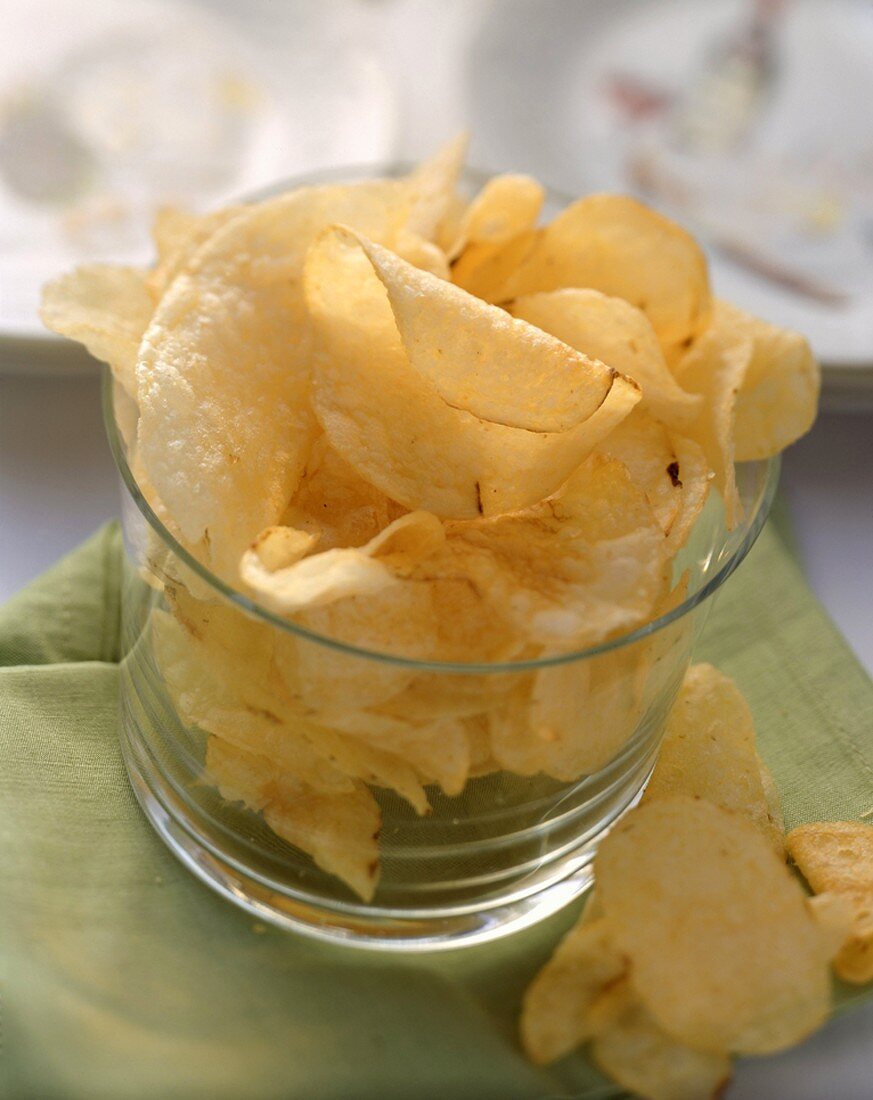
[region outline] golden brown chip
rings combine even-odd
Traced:
[[[633,734],[640,716],[639,695],[639,662],[644,654],[640,647],[619,649],[594,657],[541,669],[535,673],[530,688],[522,681],[504,706],[495,706],[489,716],[492,754],[502,767],[521,775],[532,775],[540,772],[567,783],[600,770],[614,758]]]
[[[261,811],[266,822],[275,833],[311,856],[318,866],[341,879],[366,902],[372,898],[379,876],[379,859],[377,841],[381,818],[378,806],[367,788],[359,784],[351,792],[327,794],[306,787],[262,756],[237,748],[218,738],[212,736],[207,743],[206,771],[225,799],[244,802],[251,809]]]
[[[147,287],[145,273],[135,268],[95,264],[80,267],[71,273],[56,278],[44,287],[40,312],[41,319],[50,330],[83,344],[94,357],[109,364],[117,381],[132,398],[137,399],[136,362],[141,340],[153,314],[153,302]]]
[[[694,239],[679,226],[627,196],[601,194],[589,196],[570,205],[541,232],[535,244],[498,294],[501,302],[525,295],[568,287],[592,288],[622,299],[646,313],[665,351],[696,337],[709,320],[711,301],[706,258]]]
[[[317,751],[296,721],[289,721],[283,697],[278,692],[271,698],[266,697],[266,685],[253,697],[244,677],[235,678],[214,660],[214,653],[165,612],[154,611],[151,623],[154,656],[177,713],[184,724],[196,726],[235,747],[265,756],[285,773],[318,790],[339,792],[352,790],[350,779],[329,761],[326,753]]]
[[[158,211],[152,231],[157,253],[157,264],[148,272],[147,285],[153,301],[156,305],[177,274],[183,270],[200,247],[221,227],[243,212],[244,207],[231,205],[204,215],[197,215],[178,208],[164,207]]]
[[[593,644],[644,622],[662,591],[664,579],[663,536],[644,493],[635,487],[622,463],[601,455],[594,455],[568,480],[556,495],[524,511],[492,519],[447,524],[451,567],[468,577],[499,614],[532,642],[563,652]]]
[[[789,833],[786,842],[789,853],[814,891],[821,894],[827,892],[846,898],[850,904],[852,920],[851,932],[836,958],[834,965],[836,971],[845,981],[863,983],[873,980],[873,826],[855,821],[813,823],[797,827]]]
[[[687,435],[701,446],[714,477],[714,482],[724,502],[727,524],[732,528],[741,517],[734,467],[735,455],[735,420],[737,395],[742,387],[753,351],[752,339],[714,321],[681,361],[678,376],[685,389],[700,396],[703,400],[696,421],[687,428]]]
[[[282,514],[281,521],[283,525],[317,535],[319,550],[341,547],[358,547],[370,541],[403,511],[381,492],[362,478],[327,442],[323,434],[313,445],[300,486]]]
[[[526,320],[594,359],[598,359],[633,380],[641,389],[640,408],[668,424],[681,427],[692,423],[702,399],[683,391],[670,372],[652,325],[642,311],[621,298],[608,296],[596,290],[572,287],[522,297],[510,303],[508,307],[512,315]]]
[[[533,229],[524,229],[506,241],[501,243],[483,242],[469,244],[452,265],[452,281],[473,295],[489,302],[499,301],[501,291],[519,265],[535,245],[539,234]]]
[[[784,852],[784,836],[778,820],[771,812],[756,749],[753,719],[746,700],[733,681],[709,664],[697,664],[690,668],[668,719],[656,766],[643,797],[643,803],[678,794],[699,798],[744,815],[757,825],[781,857]]]
[[[607,454],[623,463],[636,486],[643,490],[665,535],[669,535],[682,506],[684,484],[681,477],[679,461],[675,451],[671,435],[663,424],[637,406],[603,441],[597,448],[598,453]]]
[[[588,419],[603,403],[613,383],[615,372],[523,321],[513,320],[505,311],[485,303],[457,287],[409,265],[393,253],[356,234],[336,228],[344,249],[358,247],[364,252],[386,292],[410,368],[452,408],[461,409],[484,421],[534,432],[563,432]]]
[[[764,459],[780,452],[807,432],[815,419],[820,388],[820,369],[807,340],[798,333],[769,324],[727,303],[718,302],[713,321],[751,339],[753,351],[736,404],[735,417],[735,449],[737,461]]]
[[[263,528],[276,524],[300,481],[316,431],[309,405],[309,336],[300,280],[304,256],[312,239],[332,221],[342,220],[378,239],[393,241],[409,201],[408,183],[398,180],[307,188],[249,207],[217,229],[184,265],[160,301],[143,342],[136,372],[141,409],[139,454],[145,474],[189,545],[208,541],[209,564],[222,575],[235,580],[240,555]]]
[[[663,1030],[646,1007],[633,997],[629,997],[625,1007],[609,1025],[599,1030],[592,1044],[592,1059],[607,1075],[634,1094],[647,1100],[718,1100],[731,1077],[731,1061],[725,1052],[696,1050],[674,1039]]]
[[[305,275],[306,293],[316,337],[313,361],[314,408],[330,443],[363,478],[406,507],[426,509],[442,516],[461,517],[498,514],[536,502],[557,488],[638,400],[638,389],[618,375],[595,413],[566,431],[543,433],[480,419],[464,409],[454,407],[413,367],[401,340],[388,296],[356,238],[342,231],[323,235],[308,254]],[[440,345],[449,363],[458,347],[472,350],[462,334],[461,315],[450,322]],[[426,315],[445,298],[446,284],[430,278],[427,300],[409,302],[409,310]],[[510,330],[532,354],[545,345],[528,342],[528,328]],[[416,285],[428,276],[407,267],[402,268]],[[523,368],[536,375],[536,363],[525,360]],[[467,305],[476,300],[464,295]]]
[[[697,1049],[759,1054],[787,1048],[812,1032],[827,1018],[830,994],[826,938],[808,910],[802,888],[758,828],[744,817],[700,799],[673,794],[634,809],[606,836],[594,860],[597,888],[615,944],[630,960],[632,983],[646,1007],[670,1036]]]
[[[409,576],[420,562],[439,552],[446,540],[441,522],[429,512],[416,511],[402,515],[362,547],[334,548],[302,557],[313,545],[312,535],[287,528],[269,528],[241,558],[240,576],[262,604],[278,614],[291,615],[309,608],[321,607],[348,597],[371,595],[397,583],[400,577]],[[279,543],[284,551],[293,546],[293,556],[280,557]]]
[[[449,260],[456,260],[469,246],[486,245],[502,245],[535,225],[543,203],[545,190],[537,181],[528,176],[508,174],[491,178],[466,208],[460,220],[455,238],[448,250]]]
[[[536,1064],[545,1064],[563,1057],[593,1037],[592,1007],[606,988],[620,979],[626,970],[627,962],[610,941],[606,922],[600,919],[588,923],[578,924],[566,935],[547,964],[538,974],[525,993],[521,1018],[521,1038],[526,1053]]]
[[[671,444],[676,461],[675,468],[668,471],[672,479],[678,480],[681,491],[679,508],[667,535],[666,552],[671,558],[684,546],[706,502],[713,476],[702,447],[691,439],[671,431],[670,436]]]

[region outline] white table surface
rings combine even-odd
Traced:
[[[118,512],[116,478],[102,428],[97,377],[49,378],[0,375],[0,601],[9,596]],[[841,416],[824,415],[811,434],[785,455],[783,485],[791,503],[804,563],[810,582],[867,669],[873,673],[873,587],[870,576],[873,565],[873,415]],[[873,1003],[834,1022],[803,1045],[781,1056],[741,1062],[729,1095],[732,1100],[865,1100],[873,1099]]]

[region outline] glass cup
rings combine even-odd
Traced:
[[[639,797],[651,770],[664,725],[716,592],[746,556],[764,523],[778,482],[778,460],[738,464],[737,479],[744,519],[728,531],[721,501],[713,492],[674,565],[674,594],[655,621],[607,643],[559,657],[491,664],[458,664],[409,659],[344,644],[278,617],[211,573],[178,543],[154,512],[131,471],[129,441],[135,438],[137,410],[107,372],[104,381],[104,416],[121,483],[125,565],[123,589],[120,736],[129,777],[145,814],[175,855],[209,886],[262,920],[323,939],[382,949],[434,950],[489,940],[538,921],[566,904],[590,885],[593,854],[606,831]]]

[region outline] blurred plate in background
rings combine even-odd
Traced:
[[[873,3],[865,0],[584,0],[507,1],[495,6],[471,48],[468,67],[471,122],[481,163],[530,170],[564,191],[618,190],[635,194],[692,228],[708,246],[716,291],[775,322],[806,332],[844,394],[873,392],[873,24]]]
[[[396,131],[395,97],[383,68],[355,34],[357,9],[347,3],[289,2],[279,5],[221,5],[227,12],[166,0],[114,0],[110,3],[75,0],[2,0],[0,16],[0,369],[26,371],[82,369],[88,358],[44,331],[37,315],[40,286],[53,275],[83,261],[144,262],[150,256],[149,229],[156,210],[166,202],[201,211],[281,178],[332,164],[370,162],[393,154]]]

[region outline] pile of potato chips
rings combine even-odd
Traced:
[[[130,466],[153,510],[177,541],[217,577],[327,644],[246,615],[155,541],[144,565],[166,598],[149,625],[155,656],[182,722],[208,733],[205,770],[226,797],[261,812],[272,829],[368,900],[378,884],[380,812],[372,788],[389,787],[425,814],[431,788],[458,795],[469,778],[503,769],[570,782],[605,766],[633,733],[643,706],[641,686],[676,639],[664,630],[647,645],[507,676],[447,675],[406,661],[486,665],[556,658],[623,636],[683,602],[688,582],[673,566],[714,484],[731,525],[740,517],[733,462],[772,456],[808,429],[815,415],[820,378],[807,341],[712,299],[703,252],[684,230],[630,198],[598,194],[572,204],[546,226],[537,227],[544,189],[528,176],[499,175],[467,202],[458,191],[465,142],[457,140],[406,177],[310,187],[199,217],[167,209],[154,227],[158,262],[149,270],[100,266],[79,269],[45,288],[45,322],[107,361],[138,415],[128,446]],[[677,646],[673,690],[689,656]]]
[[[776,790],[756,751],[751,713],[735,684],[708,664],[690,668],[668,723],[659,759],[639,807],[629,812],[602,842],[595,859],[596,892],[579,921],[526,992],[521,1025],[523,1045],[534,1062],[551,1062],[588,1042],[593,1060],[623,1087],[652,1100],[702,1100],[718,1096],[730,1077],[731,1054],[766,1054],[800,1042],[826,1020],[830,1005],[830,961],[844,980],[873,980],[873,826],[850,822],[802,825],[785,838]],[[818,894],[810,900],[786,864],[786,838],[789,852]]]

